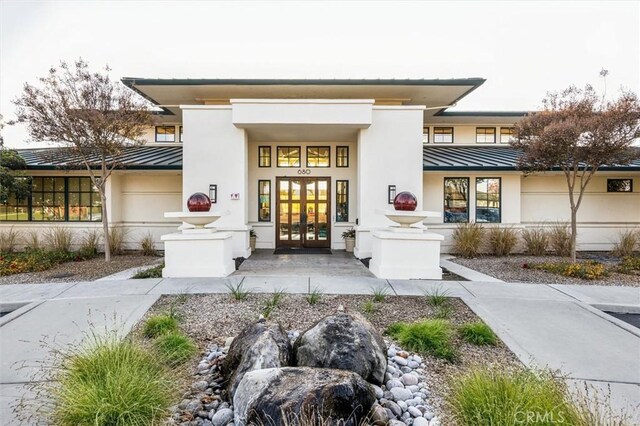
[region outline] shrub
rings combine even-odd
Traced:
[[[70,252],[73,239],[73,235],[70,229],[63,226],[52,226],[45,232],[44,237],[46,246],[50,249],[54,251],[59,251]]]
[[[41,243],[40,234],[38,231],[32,230],[30,231],[29,231],[25,237],[26,248],[32,250],[36,250],[40,249],[42,244]],[[0,252],[2,251],[0,248]],[[0,245],[1,247],[1,242]]]
[[[629,256],[622,259],[615,269],[616,272],[627,274],[632,274],[634,275],[640,273],[640,256]]]
[[[458,331],[462,339],[470,343],[477,345],[496,345],[497,341],[497,337],[490,327],[480,321],[471,323],[467,323],[460,326]]]
[[[434,307],[440,307],[448,303],[449,291],[447,290],[443,290],[441,286],[436,286],[433,290],[425,291],[425,295],[427,299],[428,304]]]
[[[140,246],[142,254],[146,256],[156,256],[157,253],[155,249],[154,241],[153,237],[151,233],[147,233],[140,241]]]
[[[306,301],[311,305],[315,305],[321,300],[322,294],[321,290],[320,289],[316,287],[310,293],[305,296]]]
[[[162,278],[162,271],[165,265],[163,263],[156,266],[138,272],[131,278],[135,279],[158,278]]]
[[[53,424],[65,426],[86,425],[112,425],[116,426],[135,425],[145,426],[162,423],[167,415],[169,406],[173,402],[175,379],[171,377],[169,371],[157,361],[157,357],[133,340],[120,340],[115,336],[101,337],[94,337],[90,343],[81,347],[71,349],[63,355],[62,363],[56,370],[48,392],[52,401],[50,420]]]
[[[564,383],[547,372],[538,372],[527,370],[511,372],[496,368],[476,367],[460,375],[454,377],[450,384],[450,391],[446,397],[446,402],[457,424],[465,426],[506,425],[525,424],[535,426],[544,426],[556,424],[564,424],[576,426],[603,426],[623,423],[613,423],[608,420],[600,422],[587,412],[587,404],[580,406],[574,405]]]
[[[624,257],[631,256],[633,253],[640,240],[640,232],[637,230],[627,230],[619,235],[619,239],[614,245],[613,250],[613,254],[618,257]]]
[[[120,255],[124,253],[124,249],[125,239],[128,233],[127,229],[120,227],[112,227],[109,232],[109,244],[112,255]]]
[[[591,260],[591,261],[572,263],[568,262],[546,262],[529,266],[533,268],[569,277],[579,278],[587,280],[593,280],[602,278],[608,276],[608,271],[604,265],[596,261]]]
[[[46,270],[60,263],[77,259],[79,255],[70,252],[62,251],[48,251],[41,249],[30,250],[20,253],[7,253],[0,256],[0,276],[10,275],[20,273],[42,271]]]
[[[383,302],[385,299],[388,293],[388,291],[387,287],[381,286],[373,288],[372,287],[373,301],[376,302]]]
[[[158,336],[153,342],[153,346],[164,363],[172,367],[179,365],[191,358],[197,352],[197,348],[191,339],[178,331],[174,331]]]
[[[439,319],[446,319],[450,318],[453,312],[453,308],[449,305],[448,304],[444,304],[437,307],[436,311],[434,316]]]
[[[143,328],[143,332],[144,336],[150,338],[154,338],[167,333],[174,332],[178,330],[178,321],[175,315],[165,314],[160,315],[156,315],[152,316],[145,321]]]
[[[101,237],[101,233],[99,229],[93,229],[85,230],[83,235],[80,250],[83,254],[87,255],[94,256],[98,253],[98,249],[100,242]]]
[[[12,227],[8,229],[4,229],[0,230],[0,253],[12,253],[15,249],[18,240],[20,235],[21,234]]]
[[[364,302],[361,308],[362,312],[367,316],[371,315],[377,311],[377,308],[374,301],[372,300],[366,300],[368,301]]]
[[[541,256],[546,254],[546,251],[549,244],[549,232],[542,228],[530,228],[522,231],[522,238],[524,242],[525,246],[525,252],[530,255],[535,256]]]
[[[518,243],[518,238],[516,230],[511,227],[491,227],[488,232],[488,240],[490,252],[498,256],[506,256],[510,254]]]
[[[569,227],[567,224],[559,223],[552,227],[549,233],[549,242],[550,246],[553,251],[557,256],[566,257],[570,256],[571,252],[571,232]]]
[[[452,342],[452,328],[448,321],[440,319],[430,319],[409,324],[403,323],[393,325],[387,329],[387,333],[397,339],[400,345],[409,350],[414,351],[430,353],[436,357],[450,361],[454,361],[458,358],[458,354]]]
[[[453,234],[454,250],[455,253],[463,257],[468,258],[476,257],[480,253],[485,234],[485,230],[482,226],[476,223],[459,223],[457,226]]]
[[[245,288],[241,281],[240,283],[236,284],[228,283],[225,285],[228,290],[233,298],[238,301],[242,301],[246,300],[248,296],[251,292],[250,290]]]

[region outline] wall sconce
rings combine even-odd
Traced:
[[[212,205],[214,203],[217,203],[217,185],[215,184],[210,184],[209,187],[209,197],[211,201]]]
[[[393,204],[396,194],[396,186],[394,185],[389,185],[388,188],[388,204]]]

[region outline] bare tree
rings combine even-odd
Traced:
[[[28,179],[25,179],[23,170],[26,169],[26,163],[23,158],[19,156],[15,150],[9,149],[4,146],[4,140],[1,132],[4,127],[2,115],[0,115],[0,204],[6,203],[12,195],[20,200],[25,198],[29,193],[29,186]]]
[[[515,126],[515,135],[511,145],[523,151],[519,161],[519,166],[525,173],[558,170],[564,174],[568,188],[571,216],[571,254],[572,262],[576,262],[577,213],[583,199],[585,190],[595,173],[603,166],[623,166],[640,157],[640,149],[633,144],[640,138],[640,105],[637,95],[629,91],[622,91],[617,99],[610,102],[599,96],[590,85],[581,90],[573,86],[559,93],[549,93],[543,101],[543,110],[526,116]]]
[[[86,168],[93,183],[100,195],[102,207],[102,220],[104,235],[105,261],[111,261],[107,207],[106,185],[113,171],[119,164],[119,158],[126,147],[144,143],[142,136],[146,128],[153,123],[151,111],[147,102],[121,83],[110,79],[108,67],[99,72],[91,72],[86,62],[80,59],[71,65],[63,61],[58,68],[52,67],[46,77],[40,78],[37,86],[25,83],[22,95],[13,101],[17,108],[17,122],[26,124],[31,140],[38,142],[52,142],[62,144],[76,165]]]

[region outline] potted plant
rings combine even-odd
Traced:
[[[355,229],[352,228],[342,233],[342,237],[345,241],[345,248],[346,252],[354,252],[355,240],[356,233]]]
[[[256,242],[257,236],[256,232],[252,229],[250,231],[250,247],[251,251],[254,251],[256,247]]]

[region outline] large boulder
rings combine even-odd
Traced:
[[[362,425],[376,403],[375,393],[372,387],[357,374],[341,370],[300,367],[286,367],[250,371],[244,374],[233,399],[236,426],[253,425],[289,425],[312,424],[351,426]]]
[[[292,348],[287,334],[279,324],[270,324],[261,320],[242,330],[238,336],[232,342],[222,367],[223,378],[227,384],[229,399],[233,398],[237,387],[245,373],[249,371],[286,366],[290,365]]]
[[[323,318],[303,333],[296,341],[294,345],[294,365],[302,366],[339,369],[355,372],[369,382],[379,385],[383,383],[387,365],[386,348],[382,337],[368,321],[358,314],[346,313],[337,313]]]

